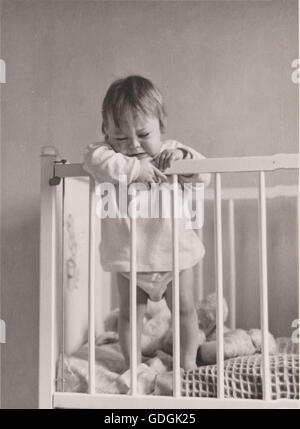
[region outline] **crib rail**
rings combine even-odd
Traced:
[[[197,160],[184,160],[178,161],[170,168],[165,171],[165,174],[185,174],[208,173],[243,172],[266,171],[272,171],[280,169],[295,169],[299,168],[299,154],[278,154],[270,156],[248,157],[214,158]],[[83,169],[83,164],[76,163],[72,164],[57,164],[54,166],[55,176],[60,177],[73,177],[88,176],[87,172]]]
[[[268,331],[268,294],[267,261],[266,202],[266,198],[276,198],[286,187],[277,187],[275,191],[266,191],[265,180],[265,172],[281,169],[299,169],[299,154],[280,154],[271,156],[223,158],[178,161],[164,173],[173,176],[172,215],[173,283],[173,310],[172,314],[173,330],[173,393],[174,399],[180,400],[180,342],[179,315],[179,267],[178,228],[175,214],[177,202],[177,178],[179,174],[214,173],[214,191],[208,191],[208,198],[214,200],[215,247],[216,257],[217,325],[217,368],[218,374],[217,397],[218,404],[224,400],[224,355],[223,332],[223,267],[222,244],[222,199],[228,199],[230,254],[230,271],[231,321],[231,327],[235,327],[235,296],[236,292],[235,277],[234,216],[234,199],[242,197],[249,198],[258,198],[259,206],[258,214],[259,218],[260,304],[262,339],[263,375],[263,400],[269,403],[271,399],[270,384]],[[55,187],[49,185],[49,179],[54,178],[81,177],[89,175],[84,171],[82,164],[54,164],[56,157],[55,153],[49,154],[47,150],[42,156],[41,260],[41,274],[40,279],[41,289],[40,374],[40,406],[53,406],[54,382],[53,344],[55,305],[55,257],[54,253],[55,217]],[[90,178],[89,257],[89,394],[95,395],[95,348],[94,271],[95,245],[93,241],[95,196],[95,182]],[[136,295],[136,220],[133,212],[131,219],[131,253],[130,266],[131,270],[130,285],[131,342],[131,395],[136,398],[141,398],[137,390]],[[226,190],[222,193],[221,173],[257,172],[259,179],[258,189],[235,196],[239,193]],[[48,339],[42,338],[47,331],[45,327],[50,321],[51,327]],[[290,196],[299,196],[299,192],[288,187]],[[51,352],[50,359],[42,348],[46,346],[47,352]],[[46,267],[46,262],[50,258],[50,266]],[[45,299],[50,305],[45,307]],[[61,393],[56,397],[61,399]]]

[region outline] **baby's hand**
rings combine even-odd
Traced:
[[[180,149],[164,149],[160,154],[155,157],[155,162],[159,169],[162,171],[171,166],[171,163],[177,160],[181,160],[184,159],[184,154],[182,150]]]
[[[137,182],[141,182],[147,184],[155,182],[159,183],[167,181],[167,177],[154,165],[153,164],[150,159],[141,159],[140,161],[139,159],[140,165],[140,172],[138,178],[137,177]]]

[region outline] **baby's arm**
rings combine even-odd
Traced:
[[[108,181],[114,183],[118,183],[121,175],[125,175],[129,184],[138,178],[140,171],[140,165],[139,160],[133,157],[131,158],[127,157],[120,153],[115,152],[109,144],[105,143],[93,143],[86,148],[84,154],[84,163],[83,167],[88,173],[92,175],[97,182],[101,182]]]
[[[122,181],[125,175],[128,183],[129,184],[136,181],[146,183],[162,181],[166,180],[166,176],[154,165],[152,164],[150,159],[145,159],[139,160],[134,157],[129,157],[114,151],[110,145],[106,143],[93,143],[88,146],[85,151],[83,168],[94,177],[97,182],[101,182],[108,181],[112,183],[119,183],[121,175],[122,177]]]

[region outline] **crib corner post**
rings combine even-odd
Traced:
[[[54,336],[55,322],[55,299],[56,277],[55,251],[56,239],[56,186],[50,186],[49,180],[53,175],[53,171],[54,163],[57,158],[57,152],[54,147],[47,146],[42,148],[41,157],[41,179],[40,212],[40,287],[39,330],[39,407],[44,409],[53,407],[53,395],[55,388],[55,357],[54,350],[55,340]]]

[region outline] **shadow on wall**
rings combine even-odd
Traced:
[[[7,219],[7,225],[2,232],[2,258],[1,265],[2,283],[5,287],[2,304],[2,316],[6,323],[6,343],[2,347],[2,367],[6,369],[2,373],[2,408],[33,408],[37,407],[38,394],[37,390],[38,380],[38,337],[39,333],[38,312],[31,310],[38,308],[39,304],[39,212],[35,209],[29,218],[24,219],[20,214],[16,221],[13,215],[10,223]],[[17,207],[18,210],[22,213],[21,207]],[[9,385],[9,389],[4,388]]]

